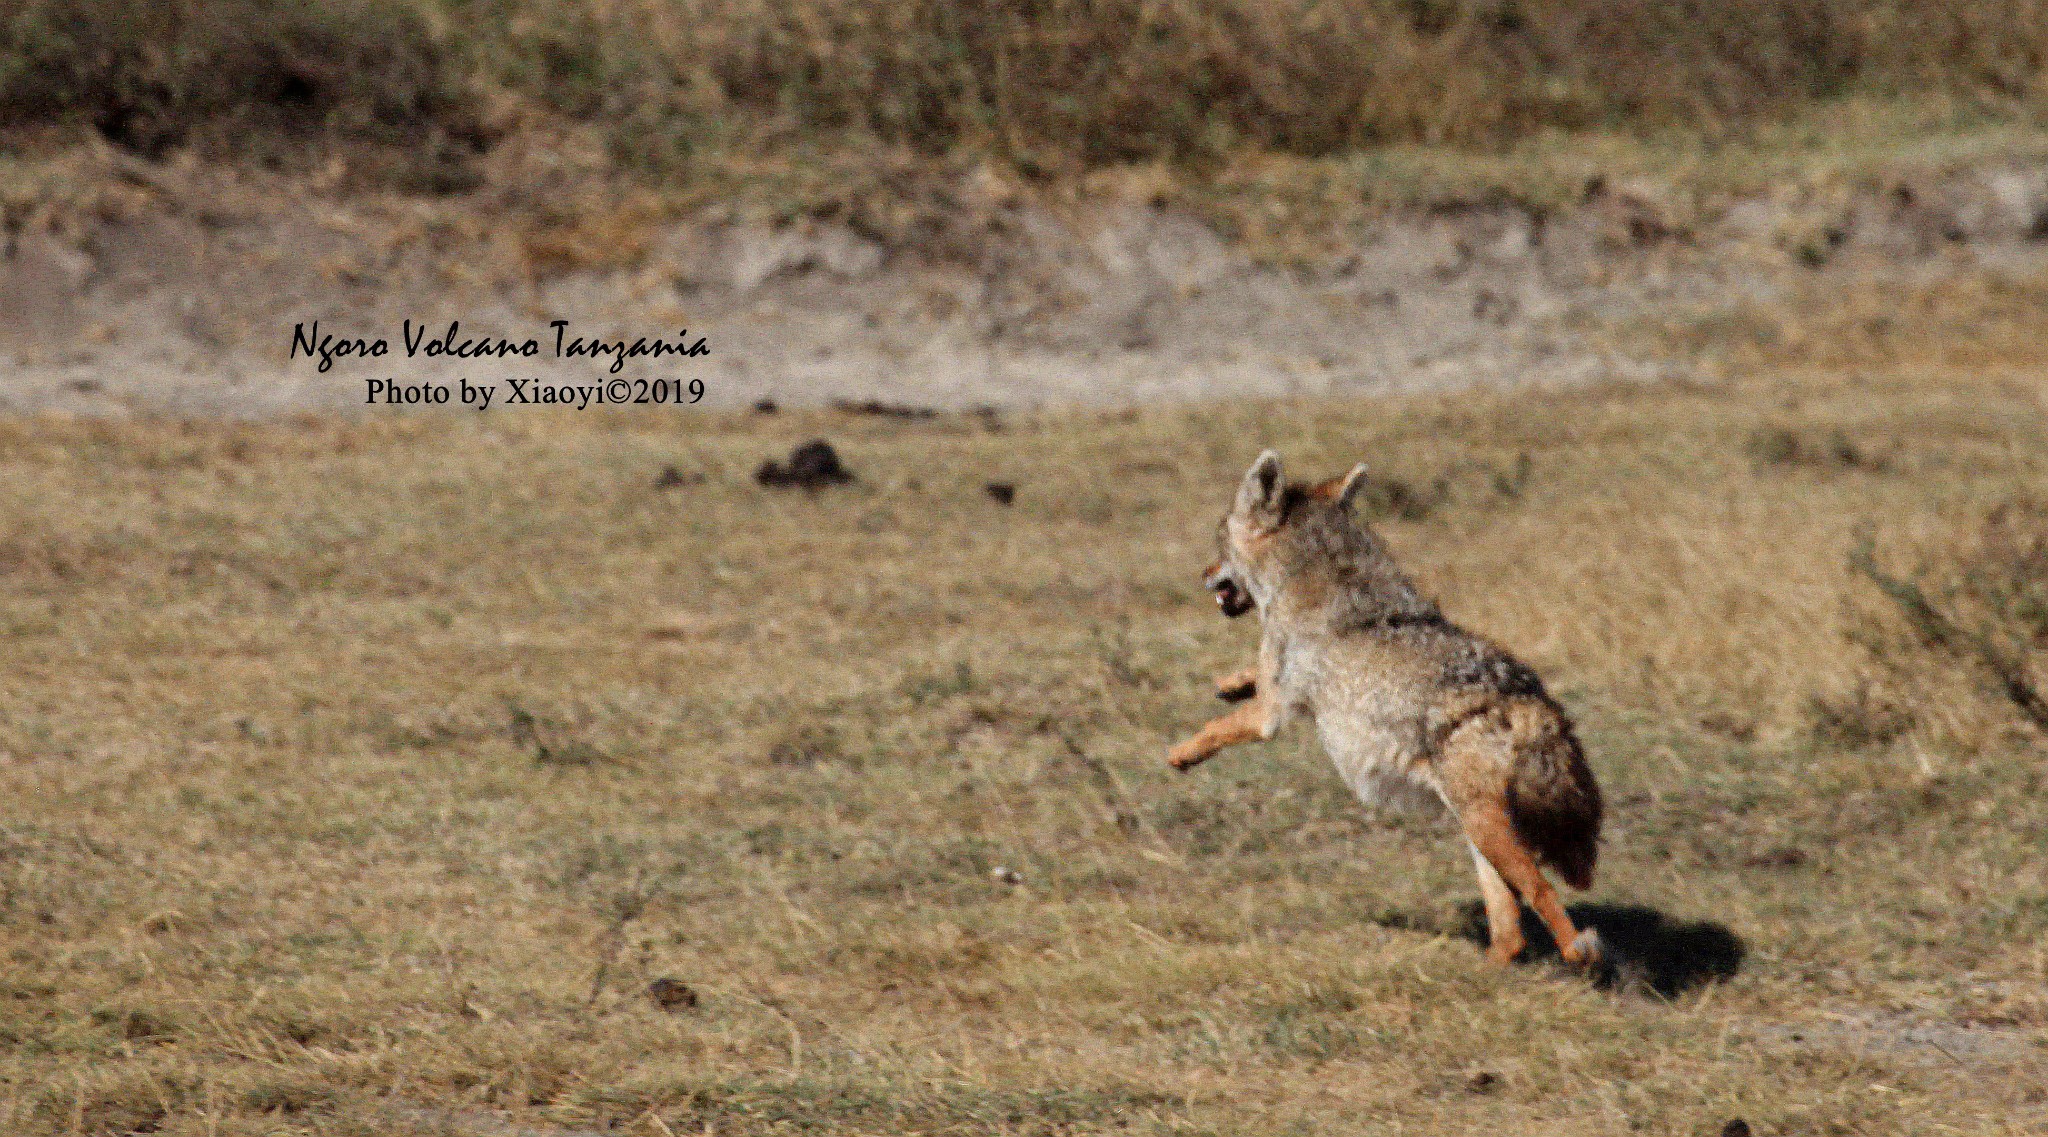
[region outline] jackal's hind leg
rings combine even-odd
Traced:
[[[1507,882],[1472,842],[1468,840],[1488,919],[1490,945],[1487,953],[1489,961],[1501,965],[1509,964],[1519,956],[1526,944],[1521,927],[1521,905]]]
[[[1590,967],[1599,962],[1599,941],[1590,928],[1583,935],[1574,927],[1554,889],[1515,830],[1503,804],[1490,801],[1460,810],[1460,820],[1472,845],[1518,895],[1525,900],[1549,928],[1566,963]]]

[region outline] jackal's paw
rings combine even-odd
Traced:
[[[1591,927],[1585,927],[1560,952],[1566,963],[1590,972],[1597,972],[1605,960],[1605,952],[1597,930]]]
[[[1519,959],[1524,947],[1522,943],[1504,944],[1494,944],[1487,949],[1485,957],[1488,964],[1498,967],[1509,967]]]
[[[1256,694],[1257,686],[1256,678],[1233,675],[1219,678],[1216,684],[1216,697],[1223,701],[1235,703],[1251,698]]]
[[[1526,940],[1517,932],[1507,935],[1492,937],[1485,954],[1487,962],[1492,965],[1505,967],[1514,964],[1522,955],[1526,946]]]
[[[1184,742],[1171,748],[1168,755],[1168,764],[1176,770],[1185,771],[1201,763],[1209,756],[1191,742]]]

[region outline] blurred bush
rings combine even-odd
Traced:
[[[332,0],[300,4],[273,0],[175,0],[138,4],[115,0],[0,0],[0,123],[57,115],[86,118],[113,142],[152,157],[189,140],[201,127],[319,129],[393,140],[413,139],[429,128],[473,129],[463,112],[466,77],[430,27],[429,12],[398,0]]]

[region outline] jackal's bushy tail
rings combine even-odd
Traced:
[[[1598,853],[1597,843],[1603,808],[1600,792],[1569,724],[1559,709],[1544,700],[1529,699],[1514,707],[1510,714],[1516,757],[1507,795],[1508,813],[1518,833],[1544,863],[1555,869],[1572,887],[1583,890],[1591,885]]]

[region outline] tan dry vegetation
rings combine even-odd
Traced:
[[[196,140],[247,146],[247,128],[321,129],[456,148],[489,139],[492,98],[509,93],[607,126],[623,157],[664,168],[687,164],[708,135],[764,128],[798,144],[840,131],[936,153],[966,146],[1044,169],[1217,154],[1239,147],[1312,155],[1395,142],[1499,143],[1543,130],[1749,120],[1848,92],[1952,92],[1977,101],[2023,106],[2041,96],[2048,25],[2039,0],[1982,0],[1938,6],[1892,0],[1740,0],[1710,4],[1576,0],[1027,0],[971,4],[941,0],[875,5],[836,0],[332,0],[292,6],[253,0],[185,0],[138,9],[108,0],[8,0],[0,15],[0,122],[49,113],[83,115],[118,142],[150,153]]]
[[[1992,365],[1951,366],[1930,345],[1965,324],[1954,311],[1875,364],[1819,348],[1715,387],[1539,391],[1376,402],[1229,405],[899,421],[830,413],[316,418],[265,423],[0,421],[0,943],[0,1129],[10,1133],[760,1133],[1712,1132],[1739,1116],[1761,1134],[2034,1133],[2048,1125],[2048,908],[2042,742],[1973,677],[1906,650],[1897,616],[1845,563],[1864,529],[1894,571],[1933,566],[1998,503],[2048,492],[2038,335]],[[1634,963],[1608,988],[1538,963],[1498,972],[1481,964],[1470,865],[1444,828],[1362,815],[1305,736],[1227,754],[1191,776],[1165,770],[1165,747],[1213,711],[1206,680],[1251,651],[1250,625],[1219,620],[1195,581],[1231,484],[1268,443],[1303,473],[1374,464],[1388,539],[1449,612],[1536,662],[1577,717],[1611,803],[1608,844],[1587,914]],[[823,433],[861,479],[815,495],[756,487],[753,466]],[[665,976],[699,996],[664,1009],[643,992]],[[985,480],[1019,483],[1008,509],[983,494]],[[1897,648],[1882,666],[1850,637]]]
[[[944,213],[952,175],[983,162],[1037,186],[1069,188],[1090,171],[1136,168],[1248,236],[1339,221],[1358,208],[1505,193],[1544,207],[1576,197],[1588,177],[1644,171],[1698,189],[1895,163],[1902,150],[1949,161],[1956,143],[2039,149],[2048,24],[2040,0],[1985,0],[1934,6],[1897,0],[1745,0],[1710,4],[1585,0],[1032,0],[871,4],[834,0],[335,0],[289,5],[256,0],[187,0],[139,7],[116,0],[0,0],[0,150],[39,154],[90,136],[152,162],[195,156],[430,198],[493,189],[493,210],[540,211],[563,201],[566,168],[583,213],[593,177],[638,181],[686,204],[720,200],[779,215],[834,215],[889,238],[903,238],[892,212]],[[1299,216],[1266,216],[1276,198]]]

